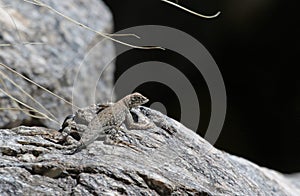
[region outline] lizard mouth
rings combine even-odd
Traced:
[[[144,96],[142,101],[141,99],[141,105],[145,104],[145,103],[149,102],[149,99],[145,97]]]

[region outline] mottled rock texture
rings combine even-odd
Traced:
[[[0,63],[3,63],[69,101],[73,100],[76,105],[85,107],[96,102],[110,100],[113,83],[113,77],[114,65],[106,66],[110,63],[107,59],[115,54],[112,42],[105,40],[98,44],[102,38],[93,33],[74,24],[50,10],[44,7],[36,6],[21,0],[0,0]],[[43,0],[43,2],[49,5],[58,11],[96,30],[108,33],[112,31],[112,17],[107,7],[99,0],[72,0],[68,1],[50,0]],[[66,115],[72,113],[72,108],[71,106],[22,79],[4,68],[0,66],[0,71],[8,76],[24,90],[35,98],[57,118],[57,121],[62,121]],[[33,121],[29,116],[18,110],[1,110],[0,117],[0,127],[13,127],[22,124],[36,124],[51,127],[58,127],[58,124],[51,123],[51,121]],[[32,106],[45,113],[43,109],[32,101],[6,78],[1,74],[0,88],[4,89],[16,98]],[[16,108],[19,104],[13,101],[4,93],[0,91],[0,108]],[[38,43],[43,44],[24,44],[25,42]],[[12,46],[4,46],[10,44]]]
[[[297,184],[300,177],[296,175],[287,177],[275,171],[260,167],[246,160],[218,150],[192,131],[175,121],[156,111],[143,107],[132,110],[135,114],[139,113],[154,122],[156,127],[146,130],[127,130],[125,126],[117,135],[119,143],[114,145],[106,144],[102,141],[96,141],[81,151],[73,155],[65,155],[71,148],[72,138],[64,136],[55,130],[38,127],[18,127],[10,130],[6,129],[0,130],[0,148],[1,152],[0,165],[0,192],[9,195],[31,195],[35,194],[56,195],[300,195],[300,190]],[[88,113],[93,110],[94,106],[92,106]]]

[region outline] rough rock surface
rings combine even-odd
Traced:
[[[299,176],[285,176],[275,171],[260,167],[244,159],[229,154],[216,149],[199,136],[179,123],[156,111],[143,107],[132,110],[133,115],[139,113],[154,122],[156,127],[146,130],[126,130],[125,126],[116,136],[120,142],[114,145],[106,144],[102,141],[96,141],[78,153],[71,155],[66,154],[72,147],[67,143],[73,139],[54,130],[38,127],[27,127],[23,126],[12,129],[6,129],[0,130],[0,148],[1,152],[0,165],[0,193],[14,195],[31,195],[35,194],[60,195],[300,195]],[[135,120],[140,123],[139,119]]]
[[[91,51],[93,47],[101,38],[93,33],[74,24],[44,7],[33,5],[24,1],[20,1],[0,0],[0,63],[3,63],[69,101],[72,100],[72,94],[73,86],[77,86],[74,92],[74,103],[80,106],[87,106],[95,102],[92,97],[97,97],[96,102],[105,101],[110,98],[111,91],[113,83],[113,73],[114,68],[113,64],[103,71],[104,67],[109,64],[107,57],[114,55],[114,50],[113,43],[106,40]],[[96,30],[108,33],[112,31],[112,17],[107,7],[99,0],[73,0],[69,1],[49,0],[42,1],[58,11]],[[4,68],[0,66],[0,71],[8,76],[24,90],[35,98],[56,117],[58,121],[62,121],[66,115],[72,113],[72,107],[62,101],[31,84]],[[37,124],[49,127],[58,127],[58,125],[47,121],[32,122],[32,119],[20,111],[16,110],[1,110],[0,117],[0,127],[13,127],[22,124]],[[32,106],[45,113],[43,109],[32,101],[6,78],[1,74],[0,88],[4,89],[16,98]],[[16,108],[19,104],[13,101],[4,93],[0,92],[0,108]],[[23,44],[26,42],[43,43],[41,44]],[[98,85],[96,91],[93,85]],[[11,44],[11,46],[5,46],[5,44]]]

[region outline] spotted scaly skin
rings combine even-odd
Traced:
[[[154,125],[148,124],[141,124],[135,123],[130,112],[130,109],[144,104],[150,101],[145,97],[139,93],[135,93],[128,95],[117,102],[105,108],[98,113],[90,122],[87,127],[87,131],[86,129],[80,141],[81,145],[71,154],[78,152],[86,147],[97,139],[103,137],[105,138],[107,135],[106,131],[110,129],[114,129],[119,130],[121,125],[125,122],[127,129],[139,129],[143,130],[151,128]]]

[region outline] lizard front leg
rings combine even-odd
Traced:
[[[125,120],[125,124],[128,129],[139,129],[144,130],[152,128],[156,127],[155,126],[153,122],[152,124],[149,120],[146,124],[138,123],[134,122],[133,118],[130,112],[128,112],[130,111],[126,112]],[[138,113],[134,113],[138,116],[138,119],[144,118]]]

